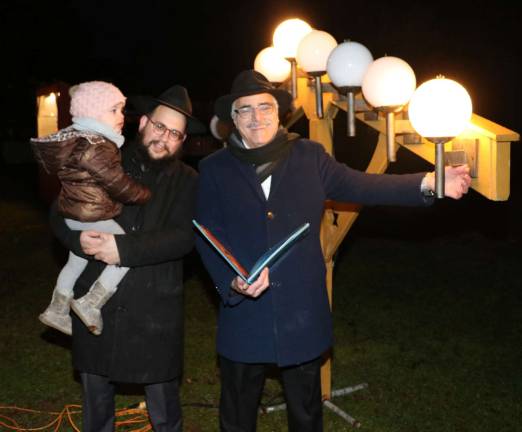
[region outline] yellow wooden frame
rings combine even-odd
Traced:
[[[473,113],[469,127],[457,138],[464,139],[477,140],[477,168],[476,177],[472,179],[471,187],[490,200],[501,201],[508,199],[510,188],[510,143],[520,139],[519,134]],[[315,111],[315,91],[308,78],[298,77],[298,98],[294,101],[296,109],[284,126],[289,127],[305,114],[309,122],[309,136],[311,140],[321,143],[329,154],[333,154],[333,122],[339,110],[346,111],[348,106],[339,94],[331,91],[323,93],[324,115],[321,119],[317,118]],[[332,202],[328,202],[325,207],[321,229],[321,242],[327,271],[326,282],[330,306],[333,305],[332,294],[333,256],[359,214],[359,207]],[[356,118],[379,132],[377,145],[366,171],[370,173],[383,173],[388,167],[386,144],[386,125],[385,118],[382,114],[371,120],[366,119],[365,111],[371,110],[367,107],[356,114]],[[403,112],[396,115],[395,125],[396,139],[397,144],[404,147],[433,164],[435,157],[434,145],[423,139],[417,144],[406,144],[405,134],[413,134],[414,130]],[[331,400],[331,356],[328,352],[321,370],[322,391],[323,400]],[[356,97],[356,106],[366,107],[360,92]],[[445,145],[447,150],[451,150],[451,141]],[[323,82],[328,81],[325,76]]]

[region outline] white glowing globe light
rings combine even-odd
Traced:
[[[368,68],[362,82],[362,89],[363,95],[367,102],[375,108],[394,107],[401,107],[407,103],[411,97],[416,87],[416,79],[413,69],[403,60],[399,58],[391,56],[385,56],[374,61]]]
[[[291,70],[291,65],[289,61],[287,61],[275,47],[267,47],[260,51],[257,55],[254,62],[254,69],[264,75],[270,82],[279,83],[283,82],[289,77]]]
[[[361,87],[363,78],[368,68],[373,61],[373,57],[369,50],[363,45],[357,42],[347,41],[338,45],[330,54],[327,61],[327,72],[334,85],[338,87]]]
[[[304,21],[296,18],[286,20],[279,24],[273,34],[273,44],[281,53],[284,58],[296,58],[297,48],[302,38],[312,31],[312,29],[310,25]]]
[[[472,102],[468,93],[464,87],[455,81],[441,77],[427,81],[417,88],[410,101],[408,110],[410,122],[416,131],[422,136],[427,138],[454,137],[460,134],[468,126],[472,113]]]
[[[300,68],[306,72],[326,72],[328,58],[330,54],[337,45],[336,40],[329,33],[318,30],[313,30],[305,36],[299,44],[296,58]]]

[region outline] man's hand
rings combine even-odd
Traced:
[[[467,193],[471,182],[471,178],[469,174],[469,169],[468,165],[462,165],[458,166],[445,166],[445,184],[444,191],[446,197],[450,197],[456,199],[460,199],[462,195]],[[435,191],[435,176],[433,172],[426,175],[426,185],[428,189]]]
[[[242,294],[246,296],[254,297],[258,297],[264,291],[268,288],[270,284],[269,279],[269,271],[268,267],[265,267],[260,274],[257,280],[250,285],[243,281],[239,276],[235,278],[232,282],[232,288],[237,292]]]
[[[88,230],[82,232],[80,236],[80,243],[85,254],[94,256],[98,260],[102,261],[110,265],[116,265],[120,264],[120,258],[114,235],[106,233]]]

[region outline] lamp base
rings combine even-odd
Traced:
[[[323,406],[327,408],[336,414],[343,419],[353,427],[358,428],[361,426],[361,423],[340,408],[334,404],[329,400],[323,400]],[[362,383],[357,385],[331,391],[331,398],[334,398],[336,396],[343,396],[368,387],[368,383]],[[286,409],[286,403],[270,406],[264,408],[260,408],[260,413],[269,413],[277,411]]]
[[[426,137],[426,139],[436,144],[435,145],[435,190],[437,198],[441,199],[445,197],[445,159],[444,144],[452,139],[454,137]]]
[[[388,162],[396,162],[396,157],[397,145],[395,141],[395,113],[399,112],[403,109],[403,105],[392,105],[388,106],[375,107],[376,111],[384,113],[386,118],[386,131],[387,153]]]

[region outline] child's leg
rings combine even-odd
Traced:
[[[91,230],[113,234],[124,234],[125,232],[118,223],[111,219],[108,220],[92,222],[80,222],[67,219],[69,228],[76,230]],[[116,291],[119,283],[123,278],[129,269],[128,267],[122,267],[115,265],[107,265],[100,275],[98,280],[111,295]]]
[[[76,281],[87,265],[88,260],[78,256],[71,252],[69,252],[69,256],[67,262],[62,269],[58,277],[55,289],[56,291],[65,296],[72,297],[73,293],[73,288]]]
[[[73,301],[71,305],[73,309],[78,316],[90,330],[92,332],[97,335],[101,333],[103,326],[103,322],[100,309],[111,297],[116,291],[119,283],[123,278],[129,269],[128,267],[122,267],[114,265],[107,265],[98,278],[91,287],[86,295]],[[110,220],[102,221],[91,223],[88,229],[92,229],[97,231],[115,234],[124,234],[124,230],[112,219]]]
[[[123,267],[115,265],[107,265],[98,278],[98,280],[109,294],[112,296],[117,289],[118,285],[128,271],[129,267]],[[98,231],[116,234],[124,234],[125,232],[118,223],[111,219],[99,223]]]
[[[107,265],[106,267],[100,275],[98,280],[101,284],[111,296],[117,291],[118,285],[123,278],[125,276],[129,269],[128,267],[121,267],[113,265]]]
[[[71,318],[69,314],[70,310],[70,303],[73,296],[73,288],[76,281],[87,265],[87,260],[69,252],[69,258],[67,262],[60,272],[57,281],[56,286],[53,292],[52,300],[46,309],[39,317],[41,322],[71,336],[72,332],[72,325]]]
[[[67,262],[60,272],[57,281],[50,304],[46,309],[39,317],[40,321],[47,325],[56,329],[68,335],[72,335],[72,324],[70,314],[70,303],[73,296],[73,288],[76,281],[87,265],[87,260],[69,252],[69,257]],[[81,222],[69,219],[65,219],[67,226],[72,229],[83,229]]]

